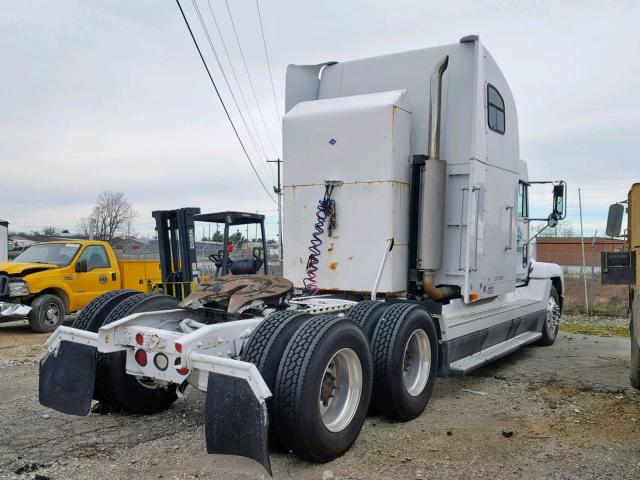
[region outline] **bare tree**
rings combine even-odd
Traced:
[[[569,223],[565,221],[561,221],[555,228],[548,228],[544,229],[546,225],[540,225],[537,227],[537,231],[540,232],[539,237],[572,237],[576,236],[574,232],[573,226]]]
[[[96,205],[90,215],[81,219],[79,227],[85,236],[89,236],[92,229],[94,238],[98,240],[111,241],[118,235],[130,231],[131,224],[137,213],[133,208],[132,203],[127,200],[122,192],[117,192],[105,191],[99,194]]]
[[[57,233],[57,229],[53,226],[45,226],[43,229],[43,234],[46,236],[55,236]]]

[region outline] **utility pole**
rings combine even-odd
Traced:
[[[278,220],[280,255],[280,261],[283,262],[283,248],[282,225],[282,198],[281,171],[281,167],[282,161],[279,157],[277,160],[267,160],[268,163],[277,163],[277,186],[274,186],[274,191],[278,197]]]
[[[581,197],[581,190],[582,189],[578,188],[580,221],[581,237],[582,268],[582,271],[584,284],[585,302],[586,314],[588,318],[589,315],[589,303],[587,285],[586,273],[584,241],[583,222],[582,210]]]

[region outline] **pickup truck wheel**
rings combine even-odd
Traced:
[[[545,346],[551,346],[555,341],[558,334],[561,313],[558,294],[555,287],[551,286],[545,319],[542,329],[542,336],[536,343],[536,345]]]
[[[44,333],[53,332],[59,326],[63,324],[65,316],[65,307],[63,302],[58,296],[51,294],[44,294],[35,298],[31,304],[32,309],[28,315],[28,319],[30,327],[34,332],[39,332]]]
[[[107,316],[113,309],[118,304],[130,297],[137,294],[141,295],[140,292],[131,290],[114,290],[101,295],[90,302],[80,313],[73,323],[72,327],[87,331],[96,332],[103,324]]]
[[[137,377],[126,373],[126,352],[122,351],[107,354],[97,353],[95,393],[98,397],[113,410],[141,414],[153,413],[167,409],[177,398],[176,390],[177,384],[171,384],[165,387],[158,387],[151,383],[141,382]],[[119,303],[106,317],[103,326],[135,313],[173,309],[177,308],[178,303],[175,298],[164,295],[151,295],[141,294],[132,296]]]
[[[274,395],[274,420],[279,439],[286,449],[307,460],[324,463],[343,455],[354,443],[363,425],[369,405],[372,381],[372,364],[368,341],[359,325],[349,319],[332,315],[320,315],[309,320],[294,333],[283,355],[277,376]]]
[[[350,310],[347,316],[360,325],[368,339],[371,340],[375,327],[382,316],[390,306],[390,304],[385,302],[379,301],[366,300],[358,303]]]
[[[241,360],[255,364],[270,390],[274,391],[278,368],[284,352],[293,334],[311,315],[296,311],[279,311],[269,315],[256,327],[241,353]],[[272,447],[277,448],[281,447],[274,427],[273,396],[265,401],[270,416],[269,435],[269,440]]]
[[[405,303],[391,305],[379,322],[372,338],[372,350],[374,366],[374,378],[372,402],[377,411],[395,420],[406,421],[413,419],[420,415],[428,403],[433,390],[438,362],[438,339],[436,329],[430,314],[418,305]]]

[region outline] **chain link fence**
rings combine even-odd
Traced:
[[[137,243],[129,244],[116,244],[112,245],[118,258],[124,260],[159,260],[159,255],[158,244],[154,241],[146,245]],[[210,258],[211,255],[218,255],[223,249],[223,242],[196,242],[196,252],[198,269],[201,275],[205,275],[210,277],[214,277],[216,272],[216,267],[214,262]],[[282,276],[282,262],[279,255],[279,246],[274,244],[268,244],[267,256],[269,268],[269,275]],[[244,245],[235,248],[233,253],[230,254],[231,258],[246,258],[252,256],[253,248],[259,244],[250,243],[249,246]]]
[[[572,314],[587,314],[601,316],[609,316],[624,317],[628,316],[628,307],[629,289],[627,285],[602,285],[601,280],[601,271],[600,266],[562,266],[565,281],[564,312]]]

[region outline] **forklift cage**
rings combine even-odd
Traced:
[[[261,229],[261,236],[262,248],[264,257],[263,262],[264,275],[268,275],[267,248],[264,223],[264,215],[252,213],[232,211],[225,212],[200,214],[194,216],[195,221],[214,223],[220,223],[224,224],[222,262],[221,273],[223,276],[229,274],[229,254],[227,250],[227,246],[229,241],[229,227],[242,225],[259,224]]]

